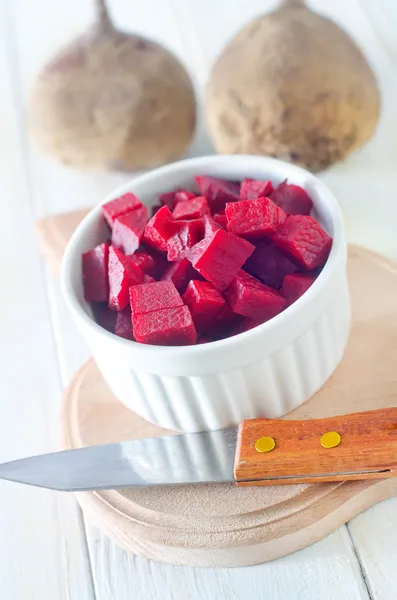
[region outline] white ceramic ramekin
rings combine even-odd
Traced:
[[[263,417],[276,418],[284,415],[304,402],[322,386],[341,360],[348,337],[350,324],[350,306],[346,272],[346,245],[342,215],[336,200],[325,184],[308,172],[293,165],[269,158],[242,155],[204,157],[182,161],[155,170],[130,181],[104,199],[104,203],[128,191],[134,192],[146,205],[154,204],[161,192],[181,188],[195,189],[193,175],[202,174],[234,180],[245,178],[270,178],[276,184],[286,179],[305,188],[314,201],[314,213],[333,238],[332,250],[324,269],[307,293],[280,315],[258,327],[237,336],[212,343],[188,347],[164,347],[144,345],[119,338],[103,329],[92,319],[90,309],[83,297],[81,269],[81,254],[104,240],[106,235],[99,206],[93,209],[78,227],[68,244],[62,265],[62,286],[64,296],[77,326],[87,341],[103,376],[116,397],[128,407],[146,419],[163,427],[189,432],[222,428],[249,418]]]

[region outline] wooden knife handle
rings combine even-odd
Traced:
[[[300,421],[259,419],[243,421],[239,428],[234,472],[237,485],[271,485],[328,482],[369,479],[381,479],[397,476],[397,408],[382,409],[315,420],[304,420]],[[340,435],[340,444],[329,447],[338,442]],[[331,431],[331,435],[322,437]]]

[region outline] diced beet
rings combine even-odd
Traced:
[[[109,307],[113,310],[121,311],[128,305],[129,299],[129,288],[143,282],[143,273],[131,260],[115,247],[111,246],[109,250]]]
[[[172,214],[167,206],[163,206],[149,221],[146,226],[144,234],[144,240],[146,244],[161,252],[167,252],[167,241],[175,232],[174,221]]]
[[[121,216],[114,220],[112,234],[112,244],[119,249],[126,255],[134,253],[139,246],[143,236],[148,219],[148,212],[147,207],[142,205],[141,207],[137,208],[133,211]]]
[[[173,211],[173,217],[176,219],[196,219],[201,217],[206,214],[210,214],[210,211],[207,200],[204,196],[199,196],[183,201],[178,201]]]
[[[245,200],[253,200],[262,197],[268,197],[272,193],[274,189],[271,180],[257,180],[246,178],[241,182],[240,193],[240,199],[244,201]]]
[[[274,289],[262,283],[244,271],[240,270],[225,293],[226,300],[233,311],[237,313],[255,320],[265,321],[275,316],[281,312],[286,305],[286,301],[284,297]]]
[[[205,224],[204,220],[200,218],[200,219],[177,221],[178,231],[171,237],[167,241],[167,259],[172,262],[181,260],[188,256],[191,248],[203,238],[205,230]]]
[[[117,313],[109,309],[107,301],[106,303],[92,303],[91,307],[94,319],[98,324],[109,332],[114,333],[117,316]]]
[[[108,268],[109,246],[106,242],[92,249],[82,255],[82,271],[84,295],[86,302],[107,302],[109,295]]]
[[[212,236],[215,232],[221,228],[219,223],[214,220],[211,216],[207,215],[206,214],[203,218],[204,224],[204,236],[205,238],[212,237]]]
[[[260,280],[264,283],[274,288],[279,289],[282,285],[285,275],[296,272],[297,266],[292,262],[279,251],[272,242],[265,240],[257,240],[255,243],[255,249],[252,255],[249,257],[244,266],[244,270]]]
[[[196,194],[193,193],[187,190],[181,190],[176,192],[175,193],[175,204],[181,201],[185,201],[196,197]]]
[[[265,321],[261,320],[256,320],[246,317],[241,316],[238,320],[233,328],[229,332],[229,336],[234,336],[243,333],[252,329],[260,325]]]
[[[175,308],[183,306],[183,301],[172,281],[160,281],[162,282],[146,283],[132,287],[130,288],[130,304],[133,317],[134,316],[164,309]]]
[[[130,193],[127,193],[115,199],[108,202],[102,206],[102,212],[106,220],[111,228],[112,228],[115,220],[121,216],[135,210],[143,205],[138,198],[134,194]]]
[[[312,270],[322,266],[327,260],[332,244],[332,240],[318,222],[312,216],[292,215],[287,218],[274,235],[273,239],[276,245],[283,253],[300,267],[306,270]]]
[[[241,316],[234,313],[228,305],[226,302],[224,306],[221,310],[216,316],[213,323],[208,327],[205,333],[212,341],[223,339],[229,337],[231,331],[234,330],[238,323],[242,318]]]
[[[151,217],[153,217],[162,207],[162,205],[160,204],[156,204],[151,207]]]
[[[134,340],[133,330],[132,323],[131,310],[128,305],[125,309],[117,313],[116,322],[114,332],[117,336],[125,338],[125,339]]]
[[[273,201],[289,215],[309,215],[312,209],[313,204],[311,199],[307,193],[302,187],[293,184],[289,184],[285,180],[274,190],[270,197]]]
[[[190,255],[190,259],[194,267],[204,278],[213,283],[216,288],[220,291],[225,290],[230,284],[238,271],[252,253],[255,247],[247,241],[225,231],[218,229],[213,235],[208,237],[194,246],[191,251]]]
[[[174,308],[164,309],[149,313],[133,316],[133,327],[136,340],[141,343],[159,345],[191,345],[196,343],[197,335],[189,309],[185,306]]]
[[[227,218],[225,214],[222,214],[218,213],[213,216],[213,220],[223,229],[226,230],[227,228]]]
[[[177,201],[175,197],[176,191],[171,191],[173,192],[167,192],[160,195],[159,200],[161,205],[163,206],[167,206],[170,210],[171,211],[173,210],[175,206]]]
[[[223,308],[226,303],[224,299],[211,283],[204,281],[191,280],[182,298],[186,305],[188,306],[193,318],[193,321],[197,331],[202,331],[209,327],[214,322],[217,315]]]
[[[143,282],[146,283],[152,283],[157,281],[151,276],[144,273],[144,277]]]
[[[200,336],[197,341],[197,345],[208,343],[212,341],[204,336]]]
[[[189,261],[185,258],[180,261],[171,263],[169,265],[164,272],[161,277],[161,281],[172,281],[179,293],[183,293],[185,291],[188,284],[190,280],[195,278],[200,277],[200,274],[194,269]]]
[[[225,212],[227,219],[227,230],[238,235],[250,238],[261,237],[269,235],[275,232],[279,225],[283,223],[287,216],[285,212],[274,204],[269,198],[259,198],[254,200],[241,201],[237,203],[230,203],[226,204]]]
[[[293,273],[295,274],[286,275],[284,279],[283,285],[281,289],[281,292],[287,300],[288,304],[292,304],[306,292],[315,280],[318,274],[304,273]]]
[[[127,257],[146,274],[151,275],[155,275],[157,270],[157,266],[155,258],[147,252],[142,250],[138,250],[133,254]]]
[[[195,176],[195,179],[199,187],[201,194],[206,197],[212,213],[218,212],[225,207],[226,202],[232,202],[239,201],[240,197],[240,184],[237,183],[206,176]]]

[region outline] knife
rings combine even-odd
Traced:
[[[138,487],[213,483],[234,483],[238,485],[271,485],[380,479],[397,476],[397,408],[382,409],[314,420],[282,420],[258,419],[243,421],[240,426],[221,430],[136,440],[46,454],[0,464],[0,478],[35,486],[72,492]]]

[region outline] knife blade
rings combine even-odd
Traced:
[[[214,483],[235,483],[239,485],[270,485],[389,478],[397,475],[397,408],[389,408],[321,419],[296,421],[261,419],[243,421],[240,426],[217,431],[210,431],[136,440],[51,453],[0,464],[0,478],[20,483],[57,490],[75,492],[136,487]]]

